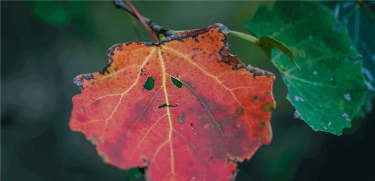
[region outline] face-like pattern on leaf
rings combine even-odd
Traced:
[[[166,38],[159,44],[133,42],[114,45],[108,51],[109,65],[101,71],[77,76],[74,81],[81,88],[82,93],[73,98],[73,109],[70,121],[70,126],[72,130],[81,132],[97,146],[97,151],[103,158],[105,162],[122,169],[128,169],[132,167],[146,167],[146,177],[151,180],[219,180],[234,178],[236,166],[234,160],[241,161],[252,156],[259,146],[270,142],[272,134],[270,124],[271,109],[275,107],[272,92],[273,74],[250,66],[246,67],[234,56],[230,54],[226,36],[228,29],[219,23],[200,30],[191,30]]]

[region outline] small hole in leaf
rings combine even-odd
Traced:
[[[174,85],[179,88],[180,88],[184,85],[183,84],[182,82],[178,80],[173,77],[171,77],[171,80]]]
[[[151,77],[148,77],[144,85],[143,84],[144,89],[148,90],[152,90],[154,88],[154,84],[155,80]]]
[[[165,104],[159,106],[158,109],[161,108],[169,106],[165,103]]]

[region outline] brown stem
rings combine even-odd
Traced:
[[[156,24],[156,23],[146,17],[142,16],[145,21],[147,22],[148,26],[152,29],[155,34],[164,34],[166,38],[167,37],[174,35],[176,34],[174,32]],[[114,1],[116,8],[120,8],[130,13],[131,14],[135,17],[139,19],[136,14],[132,11],[132,9],[128,7],[125,3],[122,2],[122,0],[114,0]]]
[[[152,31],[150,27],[148,25],[143,18],[136,9],[129,1],[130,0],[124,0],[124,1],[131,9],[137,17],[140,20],[147,30],[154,40],[156,44],[157,42],[158,44],[158,40],[155,35]]]

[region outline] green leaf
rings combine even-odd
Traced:
[[[276,1],[272,10],[268,10],[267,6],[260,6],[251,20],[245,21],[245,26],[257,36],[268,36],[277,40],[288,46],[292,51],[295,60],[301,67],[301,71],[291,63],[289,58],[285,56],[277,49],[271,53],[272,61],[281,73],[283,79],[289,90],[287,98],[293,105],[296,109],[295,116],[302,119],[316,131],[326,131],[340,136],[344,127],[350,127],[350,121],[358,112],[360,107],[363,103],[367,89],[362,72],[362,61],[353,62],[349,61],[354,59],[359,56],[351,42],[344,27],[337,28],[337,21],[330,10],[313,2],[280,2]]]
[[[372,32],[375,32],[375,14],[370,8],[369,2],[357,1],[359,2],[353,1],[344,2],[342,1],[333,1],[331,2],[325,2],[325,5],[334,12],[334,16],[338,21],[340,25],[345,27],[348,31],[349,36],[352,41],[354,46],[362,56],[360,60],[362,61],[363,65],[363,72],[365,76],[365,82],[368,87],[368,92],[367,92],[364,104],[364,111],[368,113],[371,109],[371,99],[375,93],[375,45],[374,41],[375,39],[375,34]],[[357,117],[361,117],[365,116],[360,111],[361,115],[357,115]]]
[[[271,59],[271,54],[272,48],[276,48],[278,49],[287,56],[288,56],[295,66],[300,69],[298,65],[295,62],[293,58],[292,53],[288,47],[282,43],[272,38],[263,36],[264,37],[260,37],[259,40],[254,36],[239,32],[231,30],[230,29],[229,34],[257,44],[260,49],[264,52],[269,59]]]
[[[291,50],[284,44],[274,39],[269,37],[264,36],[259,38],[259,42],[257,42],[257,44],[270,60],[271,58],[271,56],[272,48],[276,48],[279,50],[288,57],[293,64],[300,70],[300,68],[296,63],[293,58],[293,56]]]

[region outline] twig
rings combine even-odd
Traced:
[[[142,16],[145,21],[146,21],[147,25],[151,28],[154,33],[158,35],[159,34],[163,34],[167,37],[173,35],[175,35],[175,33],[170,30],[167,29],[163,27],[158,25],[154,22],[146,17]],[[132,10],[132,9],[127,6],[122,0],[114,0],[114,1],[116,8],[120,9],[120,8],[128,12],[135,17],[139,19],[136,15]]]

